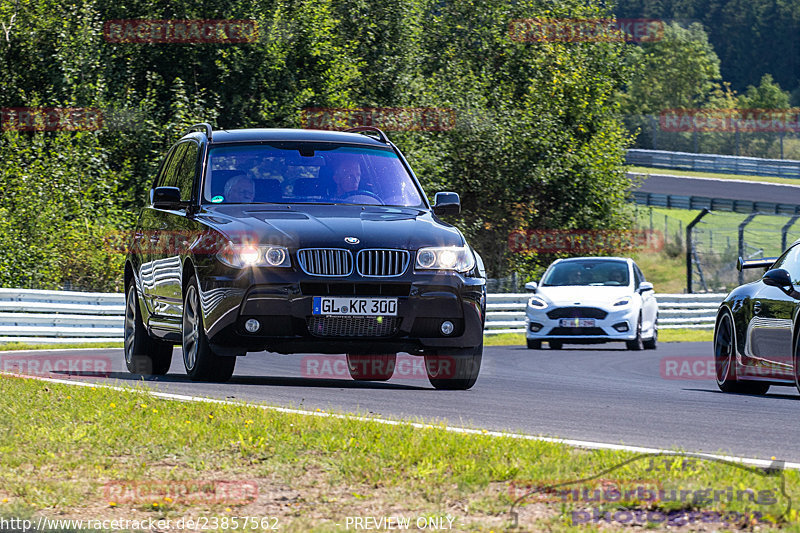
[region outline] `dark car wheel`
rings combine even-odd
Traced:
[[[642,333],[641,318],[641,314],[637,322],[636,337],[634,340],[626,341],[626,346],[628,350],[640,351],[640,350],[644,349],[644,346],[641,334]]]
[[[649,350],[653,350],[657,348],[658,329],[657,324],[657,320],[654,326],[653,337],[649,339],[643,341],[643,348]]]
[[[720,390],[724,392],[752,394],[760,395],[766,393],[770,387],[769,383],[757,382],[746,382],[737,380],[736,362],[733,325],[729,313],[724,313],[717,323],[714,336],[714,352],[716,381]]]
[[[237,357],[231,356],[222,357],[214,353],[211,348],[203,326],[203,319],[200,305],[196,278],[192,277],[187,286],[184,301],[182,324],[182,342],[184,365],[189,378],[194,381],[203,381],[224,382],[229,380],[233,373]]]
[[[124,351],[126,366],[129,372],[142,375],[165,375],[169,370],[172,357],[173,345],[150,337],[143,323],[140,313],[137,294],[134,283],[132,279],[127,286],[124,325]]]
[[[563,345],[562,341],[548,341],[549,348],[554,350],[558,350],[562,349]]]
[[[439,390],[466,390],[471,388],[477,380],[480,371],[483,349],[483,342],[480,345],[471,350],[450,353],[444,352],[437,354],[425,355],[425,365],[428,378],[432,386]]]
[[[346,354],[349,373],[354,380],[361,381],[387,381],[392,377],[396,364],[396,354],[380,354],[374,355],[352,354]]]
[[[541,341],[539,340],[535,340],[527,339],[527,348],[530,349],[537,349],[535,350],[541,349]]]

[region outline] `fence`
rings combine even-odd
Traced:
[[[748,175],[772,176],[792,178],[800,178],[800,161],[793,160],[769,159],[723,155],[636,149],[631,149],[627,151],[626,160],[627,164],[650,167]]]
[[[122,341],[123,331],[124,298],[123,294],[90,293],[17,289],[0,289],[0,342],[16,342],[50,344],[67,343],[116,342]],[[716,310],[725,294],[658,294],[659,308],[659,325],[660,329],[679,328],[712,328]],[[531,294],[516,293],[512,294],[492,294],[488,295],[486,334],[521,333],[525,331],[525,306]]]

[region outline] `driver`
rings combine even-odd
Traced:
[[[227,202],[236,203],[249,203],[253,201],[255,196],[254,183],[246,174],[239,174],[229,179],[224,188],[224,194]]]
[[[344,198],[352,195],[358,189],[361,177],[361,168],[357,159],[353,158],[344,158],[338,165],[333,174],[332,178],[336,188],[333,195],[338,198]]]
[[[620,270],[616,269],[612,271],[611,271],[609,275],[610,281],[615,282],[621,285],[624,283],[625,276],[623,272]]]

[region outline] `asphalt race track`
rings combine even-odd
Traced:
[[[560,350],[529,350],[520,346],[486,347],[481,375],[471,391],[434,391],[424,376],[424,367],[414,366],[410,356],[398,356],[397,377],[386,383],[354,382],[347,377],[344,356],[285,356],[254,352],[238,361],[235,376],[226,384],[190,383],[184,373],[180,347],[174,350],[170,375],[148,379],[143,382],[159,390],[188,395],[237,399],[290,407],[380,414],[385,416],[443,421],[456,425],[612,443],[665,448],[679,447],[689,451],[720,452],[765,459],[772,457],[800,463],[800,426],[796,422],[800,407],[800,396],[793,387],[774,387],[763,397],[719,393],[711,375],[711,343],[661,343],[656,351],[630,352],[617,343]],[[104,381],[120,384],[142,383],[142,378],[125,371],[122,349],[0,353],[0,359],[19,356],[111,359],[112,371]]]
[[[753,182],[742,180],[686,177],[673,175],[651,174],[642,181],[637,191],[660,194],[666,194],[753,201],[758,202],[785,203],[797,203],[800,198],[800,186],[762,182]],[[629,173],[629,175],[642,175],[638,173]]]

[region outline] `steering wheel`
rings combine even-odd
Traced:
[[[380,203],[377,205],[385,205],[381,198],[374,193],[370,191],[364,190],[356,190],[345,194],[340,198],[344,200],[352,197],[361,196],[368,196],[378,201]]]

